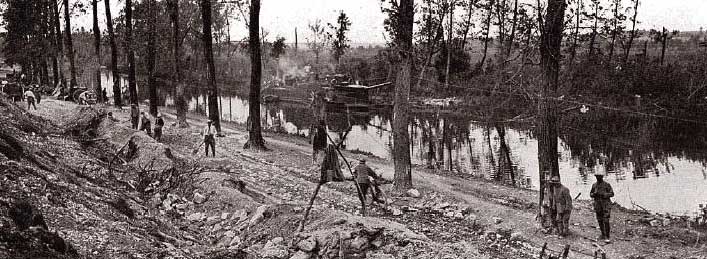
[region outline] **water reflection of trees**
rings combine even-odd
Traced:
[[[596,165],[601,165],[600,169],[610,173],[616,174],[619,179],[625,178],[625,173],[630,173],[632,179],[638,179],[650,177],[658,177],[662,174],[670,174],[674,168],[668,161],[669,156],[703,163],[707,162],[707,155],[704,151],[707,146],[704,135],[707,131],[705,124],[661,118],[648,118],[644,116],[629,115],[625,113],[601,111],[594,111],[586,114],[567,114],[562,117],[560,137],[570,150],[572,157],[580,163],[580,175],[588,174],[587,170],[594,170]],[[630,168],[630,172],[625,172],[621,168]]]

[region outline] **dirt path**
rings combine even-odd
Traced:
[[[567,244],[571,246],[570,258],[590,258],[598,248],[603,249],[609,258],[628,258],[633,255],[641,255],[647,258],[690,258],[697,255],[707,256],[703,243],[686,243],[683,236],[694,233],[677,227],[652,228],[637,222],[646,214],[616,209],[612,214],[613,230],[613,244],[599,245],[592,240],[598,233],[592,210],[588,202],[581,201],[576,203],[572,218],[571,237],[561,239],[556,236],[547,236],[538,232],[535,218],[537,193],[505,186],[479,179],[471,179],[441,174],[417,167],[413,173],[415,186],[421,190],[424,197],[438,203],[447,202],[459,207],[473,208],[474,220],[491,231],[501,230],[519,233],[535,248],[528,250],[532,253],[546,242],[550,249],[558,251]],[[237,176],[242,180],[268,194],[282,203],[302,204],[307,201],[317,179],[316,173],[311,172],[310,146],[304,140],[290,136],[266,133],[265,138],[270,152],[256,152],[241,149],[248,134],[238,125],[223,123],[225,137],[217,139],[217,157],[205,158],[201,149],[194,157],[211,166],[229,168],[238,168],[252,173]],[[443,217],[435,218],[435,214],[415,212],[395,216],[382,208],[374,207],[372,215],[386,218],[406,224],[412,229],[442,241],[460,242],[469,241],[480,245],[484,240],[476,237],[469,221]],[[171,111],[162,109],[166,122],[164,142],[184,154],[191,154],[200,141],[198,132],[204,125],[204,119],[194,115],[189,116],[190,129],[177,129],[170,126],[176,118]],[[355,196],[355,189],[350,184],[334,183],[323,187],[316,205],[330,207],[356,214],[359,203]],[[379,159],[371,158],[369,164],[386,178],[392,178],[393,170],[390,162]],[[75,105],[53,100],[45,100],[39,108],[72,109]],[[398,206],[410,205],[421,202],[396,197]],[[425,220],[446,226],[447,228],[434,228],[420,223]],[[127,125],[127,110],[114,115]],[[512,257],[513,253],[497,249],[500,254]],[[350,161],[359,156],[345,152]],[[449,236],[446,232],[454,232],[457,236]],[[503,222],[497,223],[495,218],[500,218]]]

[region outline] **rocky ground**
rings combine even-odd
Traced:
[[[570,245],[569,258],[592,258],[596,251],[604,251],[609,258],[707,258],[704,233],[688,227],[685,219],[652,216],[645,213],[618,209],[613,215],[615,242],[607,245],[592,240],[597,232],[589,203],[579,202],[573,216],[572,236],[563,239],[538,233],[535,218],[537,194],[458,174],[414,168],[415,192],[397,195],[386,185],[387,205],[369,205],[367,218],[360,216],[360,205],[352,182],[328,183],[322,187],[303,232],[297,229],[318,179],[317,167],[312,165],[306,140],[286,135],[266,134],[268,152],[242,150],[247,134],[239,125],[224,125],[224,137],[217,138],[217,157],[207,159],[199,146],[202,118],[190,115],[191,127],[182,129],[173,126],[174,116],[165,109],[167,126],[161,143],[140,132],[129,129],[128,111],[107,107],[78,107],[74,104],[49,99],[42,102],[38,111],[29,112],[0,99],[0,229],[0,258],[390,258],[537,258],[544,244],[553,255]],[[389,162],[370,157],[371,165],[387,178],[393,173]],[[360,156],[346,153],[350,161]]]

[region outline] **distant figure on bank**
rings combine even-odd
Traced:
[[[369,167],[366,164],[366,160],[363,158],[359,160],[359,164],[355,167],[353,171],[355,180],[358,184],[361,190],[361,194],[364,201],[365,201],[368,191],[371,186],[371,181],[370,177],[377,181],[381,180],[379,176]],[[378,196],[376,192],[373,192],[372,195],[373,201],[383,203]]]
[[[151,122],[149,118],[147,117],[147,113],[145,112],[140,113],[142,114],[140,121],[140,126],[139,130],[144,130],[147,134],[147,135],[151,136]]]
[[[312,158],[312,164],[315,164],[317,161],[319,151],[323,151],[327,145],[327,138],[326,125],[324,120],[320,120],[317,126],[315,126],[314,131],[312,137],[312,145],[313,149]]]
[[[40,88],[37,88],[35,93],[36,103],[36,104],[40,104],[41,102],[42,96],[42,92]]]
[[[202,135],[204,136],[205,154],[208,158],[209,151],[209,147],[211,147],[212,155],[212,157],[215,157],[215,135],[217,134],[216,127],[212,125],[212,120],[208,120],[206,125],[203,130]]]
[[[154,129],[154,139],[160,142],[162,134],[162,129],[164,126],[164,121],[161,113],[158,113]]]
[[[592,186],[590,193],[590,197],[592,197],[594,202],[594,208],[596,216],[601,232],[599,239],[603,239],[606,243],[610,243],[610,225],[611,199],[614,195],[611,185],[603,180],[606,173],[600,172],[595,173],[596,181]]]
[[[24,94],[24,96],[28,104],[28,108],[26,109],[30,110],[32,106],[35,110],[37,110],[35,102],[35,97],[34,93],[30,90],[27,90]]]
[[[567,236],[569,233],[569,222],[571,214],[573,207],[572,202],[572,198],[568,188],[562,185],[558,176],[552,176],[550,183],[552,190],[552,199],[554,202],[556,215],[555,226],[557,230],[557,234],[561,236]]]
[[[139,110],[137,104],[131,104],[130,114],[131,120],[131,127],[134,129],[138,129],[139,117]]]
[[[103,88],[102,91],[102,101],[105,103],[109,102],[108,101],[107,91],[106,88]]]

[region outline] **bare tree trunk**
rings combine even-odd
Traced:
[[[251,68],[249,103],[249,120],[250,122],[248,126],[249,134],[249,139],[243,147],[261,150],[265,150],[266,149],[264,140],[262,136],[260,118],[260,95],[262,75],[261,50],[261,44],[259,30],[260,0],[251,0],[249,26],[249,41]]]
[[[668,32],[666,28],[664,27],[662,28],[661,37],[661,46],[662,44],[661,51],[660,64],[663,65],[664,63],[665,55],[667,46],[668,38]]]
[[[490,33],[491,21],[493,12],[493,8],[494,0],[489,0],[487,12],[487,15],[485,23],[485,29],[484,27],[485,33],[484,46],[483,55],[481,60],[478,65],[478,69],[482,69],[484,65],[485,61],[487,57],[488,49],[490,38]]]
[[[611,39],[609,48],[609,55],[608,60],[610,64],[612,60],[614,55],[616,39],[618,34],[619,14],[619,8],[621,0],[614,0],[613,21],[613,29],[611,33]]]
[[[515,39],[516,31],[518,16],[518,10],[519,6],[518,4],[518,0],[514,0],[514,8],[513,13],[512,24],[510,32],[509,31],[510,34],[507,41],[506,40],[505,58],[503,61],[504,65],[506,61],[511,54],[513,45]]]
[[[450,13],[449,11],[449,18],[448,39],[446,44],[447,54],[446,60],[445,83],[445,90],[449,90],[449,81],[451,61],[451,54],[453,46],[452,47],[453,36],[454,14],[454,8],[457,2],[453,0],[449,2]]]
[[[598,19],[599,12],[599,8],[600,6],[598,2],[596,4],[595,2],[594,19],[594,25],[592,28],[592,33],[589,46],[589,58],[592,59],[594,58],[596,41],[597,36],[598,32],[598,23],[599,17]]]
[[[148,79],[147,83],[149,99],[149,113],[157,117],[158,109],[158,98],[156,81],[155,74],[156,62],[157,56],[156,43],[157,31],[156,27],[157,21],[157,9],[156,0],[148,0],[149,15],[148,20],[149,20],[148,25],[149,31],[148,38],[147,59]]]
[[[100,102],[106,101],[103,99],[101,81],[101,66],[100,39],[101,41],[100,29],[98,23],[98,0],[92,0],[93,14],[93,29],[94,39],[95,55],[96,53],[95,60],[96,64],[95,73],[95,82],[96,94]]]
[[[53,10],[53,20],[55,32],[55,37],[57,53],[58,72],[63,90],[67,89],[67,85],[65,77],[63,71],[64,64],[63,43],[63,36],[61,30],[60,18],[60,14],[58,5],[59,5],[57,1],[51,1]]]
[[[69,93],[73,92],[73,88],[77,86],[76,72],[75,61],[75,55],[73,47],[72,33],[71,29],[70,8],[68,0],[63,0],[64,10],[65,29],[65,33],[66,37],[65,37],[68,59],[69,57],[70,67],[71,79],[69,89]]]
[[[559,83],[559,71],[561,55],[561,46],[563,30],[564,16],[566,5],[565,0],[548,0],[547,14],[545,20],[542,33],[540,50],[541,56],[541,65],[543,73],[543,86],[542,95],[539,104],[539,108],[538,125],[539,123],[538,153],[540,181],[540,189],[542,194],[545,186],[544,177],[548,175],[559,177],[558,154],[558,139],[557,116],[555,100]]]
[[[209,118],[214,124],[218,132],[221,133],[220,116],[218,105],[218,90],[216,82],[216,75],[213,52],[212,41],[212,33],[211,26],[212,28],[211,0],[201,0],[201,9],[203,25],[202,28],[203,30],[202,39],[204,50],[205,60],[207,64],[208,72],[207,70],[208,82],[208,112]]]
[[[399,13],[400,16],[398,32],[398,52],[401,58],[401,62],[396,81],[394,101],[393,134],[393,143],[394,147],[393,154],[394,166],[395,170],[394,175],[394,186],[396,190],[403,191],[412,187],[410,148],[410,140],[408,128],[409,124],[409,116],[408,111],[412,69],[412,48],[414,13],[414,0],[400,0]]]
[[[637,16],[638,12],[637,11],[639,4],[639,0],[633,0],[635,1],[633,17],[632,22],[632,28],[628,43],[625,51],[623,63],[625,63],[628,61],[633,43],[636,36],[636,32]]]
[[[55,29],[53,7],[51,3],[46,6],[46,22],[49,39],[49,43],[52,48],[51,51],[51,60],[53,80],[53,86],[56,87],[60,81],[58,67],[59,66],[58,61],[59,46],[57,44],[57,34]]]
[[[109,36],[109,42],[111,50],[111,72],[113,80],[113,94],[114,104],[117,108],[122,106],[122,93],[120,85],[120,81],[117,64],[118,54],[118,49],[116,44],[112,17],[111,12],[110,0],[104,0],[106,16],[108,36]]]
[[[185,89],[181,82],[181,60],[182,42],[180,36],[179,0],[169,0],[168,4],[169,4],[171,8],[170,17],[173,31],[172,34],[173,68],[173,84],[175,88],[175,102],[177,117],[177,121],[178,127],[183,128],[189,127],[186,117],[187,117],[187,103],[185,99]]]
[[[128,89],[130,97],[130,103],[137,105],[139,104],[135,73],[135,55],[133,50],[132,19],[132,0],[126,0],[125,5],[126,41],[126,48],[128,63]]]
[[[576,20],[574,34],[569,63],[571,64],[574,62],[577,52],[579,36],[579,32],[581,21],[581,17],[583,9],[583,4],[582,0],[577,0],[577,6],[575,12],[576,16]]]

